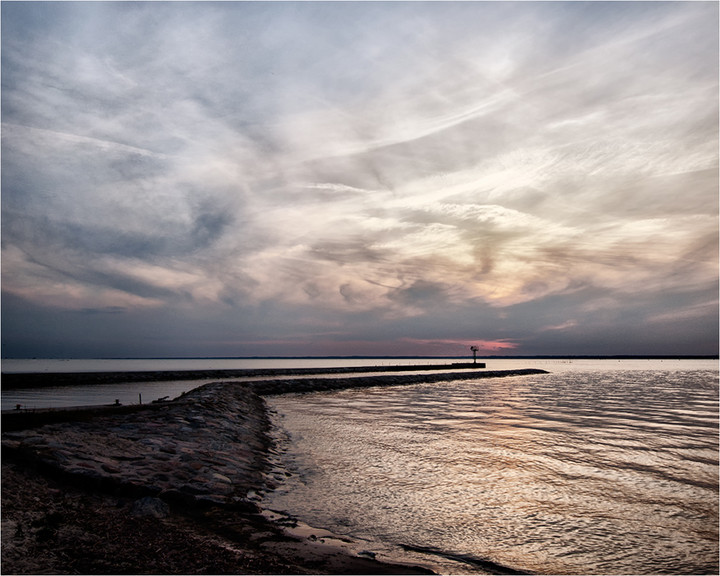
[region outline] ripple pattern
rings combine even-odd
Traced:
[[[714,574],[718,572],[718,372],[711,370],[619,370],[558,373],[511,378],[415,385],[407,387],[354,390],[267,399],[287,437],[285,463],[296,475],[272,496],[271,507],[285,509],[309,523],[349,535],[413,549],[436,549],[455,559],[439,565],[448,573],[477,573],[471,562],[459,563],[458,557],[476,558],[519,570],[550,574]]]

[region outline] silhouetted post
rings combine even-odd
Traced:
[[[473,353],[473,364],[477,363],[476,362],[476,355],[479,349],[477,346],[471,346],[470,348]]]
[[[139,404],[142,404],[142,397],[140,392],[139,395]]]

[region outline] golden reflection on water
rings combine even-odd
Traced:
[[[270,404],[279,414],[278,422],[291,434],[286,463],[297,474],[287,487],[273,496],[271,505],[289,510],[308,522],[373,540],[432,547],[454,554],[469,554],[508,566],[539,573],[701,573],[717,571],[718,470],[717,465],[717,372],[649,372],[575,373],[338,392],[271,399]],[[451,572],[477,572],[475,567],[450,563],[445,567]]]

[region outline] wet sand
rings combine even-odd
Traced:
[[[270,424],[261,395],[298,391],[298,381],[270,380],[245,384],[222,382],[205,385],[174,401],[131,411],[99,411],[76,420],[44,424],[35,419],[31,428],[2,431],[2,568],[5,573],[97,573],[400,574],[433,573],[426,567],[395,564],[356,543],[298,523],[294,518],[261,510],[263,495],[283,480],[284,471],[273,466],[274,447],[268,436]],[[303,391],[321,388],[379,385],[377,378],[386,378],[385,385],[413,383],[418,376],[433,378],[436,374],[342,378],[329,384],[327,379],[306,382]]]

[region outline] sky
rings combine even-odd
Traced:
[[[2,9],[2,357],[136,357],[470,355],[471,344],[483,355],[717,354],[718,339],[718,2],[7,2]]]

